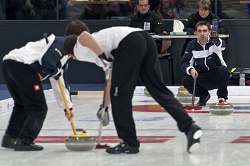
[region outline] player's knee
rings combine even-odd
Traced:
[[[225,66],[220,66],[218,69],[218,71],[220,76],[225,76],[229,77],[229,73],[230,75],[228,68]]]
[[[190,85],[192,85],[192,79],[190,79],[190,76],[184,76],[182,80],[182,83],[185,88],[189,86]]]

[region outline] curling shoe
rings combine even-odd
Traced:
[[[197,106],[206,106],[207,101],[209,100],[211,96],[210,95],[208,91],[208,94],[203,97],[200,97],[199,102],[198,100]]]
[[[3,137],[1,146],[5,148],[14,148],[14,146],[15,138],[13,138],[7,134],[6,133]]]
[[[187,152],[190,153],[194,152],[195,151],[199,148],[200,144],[200,138],[202,134],[202,130],[199,126],[194,123],[192,123],[189,127],[189,128],[185,133],[187,137]]]
[[[135,154],[139,152],[139,148],[132,147],[130,146],[125,142],[121,142],[121,143],[114,147],[110,147],[106,149],[106,152],[110,154],[117,154],[124,153],[131,154]]]
[[[35,143],[28,144],[24,142],[19,139],[17,139],[14,144],[14,151],[36,151],[43,150],[43,147],[38,145],[33,144]]]
[[[223,98],[218,98],[219,103],[222,104],[227,104],[226,100]]]

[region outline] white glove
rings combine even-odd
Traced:
[[[104,68],[107,66],[106,62],[98,57],[97,55],[94,63],[98,66]]]

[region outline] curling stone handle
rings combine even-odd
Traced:
[[[77,128],[76,131],[81,131],[82,133],[86,133],[86,131],[85,130],[81,128]]]
[[[66,99],[64,90],[60,79],[59,77],[58,82],[62,96],[65,106],[67,114],[69,114],[70,116],[71,112],[69,108],[68,103]],[[72,119],[70,119],[70,122],[74,135],[77,135],[74,123]]]

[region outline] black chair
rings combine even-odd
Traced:
[[[167,75],[168,81],[168,85],[174,85],[174,76],[173,63],[173,59],[171,55],[170,53],[170,55],[161,57],[158,59],[163,60],[167,60],[168,64],[167,63],[168,67]]]

